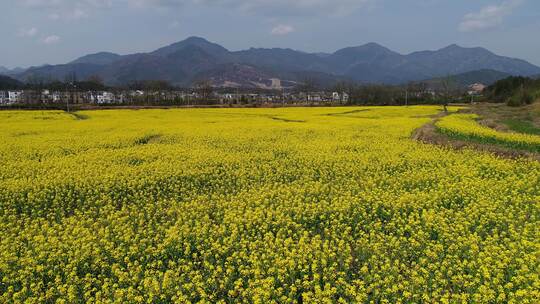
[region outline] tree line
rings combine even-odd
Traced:
[[[486,100],[492,102],[505,103],[510,106],[522,106],[530,104],[539,99],[540,99],[540,79],[534,79],[526,77],[509,77],[498,81],[486,89],[485,94]]]

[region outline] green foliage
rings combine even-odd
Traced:
[[[537,127],[530,121],[525,120],[521,119],[507,119],[502,122],[506,125],[513,131],[521,133],[537,135],[540,135],[540,128]]]
[[[349,105],[356,105],[360,106],[371,105],[406,105],[441,104],[446,103],[450,99],[455,99],[459,98],[460,94],[457,90],[453,89],[449,92],[450,97],[440,92],[436,94],[428,87],[426,83],[410,83],[406,85],[398,86],[370,84],[338,83],[331,91],[344,92],[349,93]]]
[[[540,89],[540,80],[534,80],[530,78],[522,77],[509,77],[499,81],[486,89],[488,100],[495,102],[502,102],[506,103],[510,106],[524,106],[532,103],[539,97]]]
[[[23,87],[23,84],[20,82],[7,76],[0,75],[0,90],[20,89],[21,88]]]
[[[514,107],[527,105],[531,104],[534,100],[532,95],[525,89],[520,89],[519,91],[512,96],[508,98],[507,103],[508,106],[512,106]]]

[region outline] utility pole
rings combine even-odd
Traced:
[[[406,91],[406,96],[405,105],[408,106],[408,88]]]
[[[70,110],[69,105],[69,99],[73,96],[68,96],[66,99],[66,110],[69,114]],[[70,83],[71,87],[73,84],[74,83]],[[69,94],[69,90],[68,88],[68,92]]]
[[[67,111],[68,113],[70,112],[69,103],[69,99],[72,98],[72,103],[74,104],[76,103],[75,100],[76,91],[77,87],[75,83],[73,81],[71,84],[70,82],[71,88],[71,96],[67,98],[66,97],[67,102],[66,107],[67,107]]]

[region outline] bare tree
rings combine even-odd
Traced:
[[[37,75],[32,75],[28,77],[26,82],[30,91],[28,96],[26,97],[28,98],[27,102],[30,103],[39,103],[43,102],[43,90],[45,87],[45,82],[44,78]]]
[[[455,80],[453,76],[449,75],[447,75],[447,76],[441,79],[441,83],[443,90],[444,95],[443,104],[444,112],[448,111],[447,106],[448,108],[449,101],[452,96],[452,94],[451,94],[454,89],[455,85]]]
[[[211,81],[207,79],[203,79],[199,80],[194,83],[194,87],[198,93],[200,95],[203,102],[208,102],[211,97],[212,97],[213,91],[213,87]]]
[[[305,102],[309,102],[309,93],[314,91],[318,89],[318,85],[317,81],[314,78],[310,77],[305,77],[302,81],[302,83],[298,86],[298,90],[303,93],[304,93],[306,98]]]
[[[71,98],[71,103],[74,104],[76,103],[77,85],[78,80],[75,72],[74,72],[67,74],[65,77],[65,83],[66,87],[65,91],[69,94],[69,96],[66,100],[66,111],[70,113],[70,100]]]

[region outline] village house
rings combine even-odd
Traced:
[[[307,98],[308,101],[313,102],[319,102],[323,101],[323,97],[319,94],[309,94]]]
[[[230,93],[226,93],[224,94],[218,94],[219,99],[220,103],[224,104],[225,103],[235,103],[239,101],[241,97],[239,94]]]
[[[23,91],[8,91],[8,97],[7,95],[8,102],[6,103],[13,104],[17,103],[21,101],[21,97],[23,93]]]
[[[52,99],[53,103],[58,103],[62,102],[63,97],[61,93],[59,92],[53,92],[52,95]]]
[[[349,94],[345,93],[346,92],[341,93],[341,94],[337,92],[333,92],[332,95],[332,101],[334,102],[343,103],[347,103],[349,100]]]
[[[92,103],[103,104],[110,104],[114,102],[115,100],[115,96],[113,93],[107,92],[103,91],[105,92],[100,92],[91,95],[91,101]]]
[[[342,93],[341,101],[344,103],[348,103],[350,98],[349,94],[348,94],[344,92],[345,93]]]
[[[114,103],[117,104],[122,104],[127,103],[129,99],[127,95],[124,93],[120,93],[118,94],[114,94]]]
[[[4,104],[5,101],[3,101],[7,99],[7,92],[3,91],[0,91],[0,104]]]
[[[0,91],[0,104],[4,104],[8,102],[8,95],[6,91]]]
[[[22,91],[6,91],[2,94],[4,95],[2,99],[4,104],[13,104],[20,103],[24,101],[24,92]]]
[[[481,95],[486,88],[487,86],[483,84],[479,83],[475,83],[468,86],[468,94],[471,95]]]

